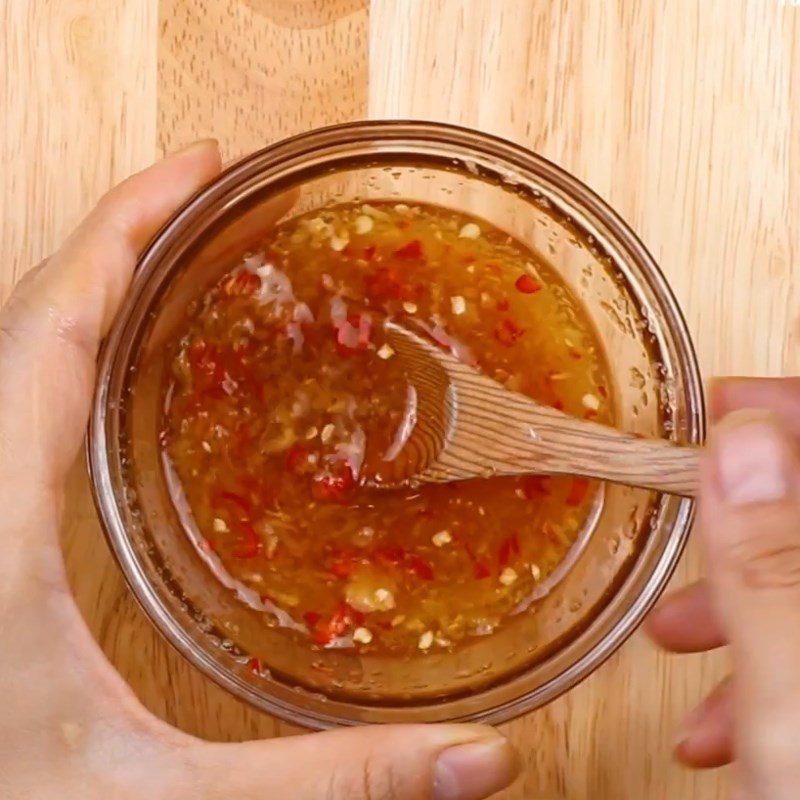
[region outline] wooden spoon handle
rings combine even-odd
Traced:
[[[576,474],[688,497],[696,497],[699,485],[699,463],[701,448],[692,445],[680,446],[667,440],[639,438],[605,426],[574,419],[542,435],[542,446],[548,449],[551,458],[560,460],[559,471],[566,474]]]
[[[698,489],[700,447],[680,446],[667,440],[643,439],[606,426],[574,418],[554,409],[539,405],[522,395],[507,391],[492,381],[476,376],[460,384],[451,399],[459,419],[447,447],[434,469],[442,473],[433,480],[492,474],[565,474],[580,475],[694,498]]]

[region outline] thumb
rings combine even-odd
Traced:
[[[199,745],[194,797],[201,796],[210,800],[281,798],[296,800],[442,800],[478,800],[496,793],[510,784],[518,773],[517,757],[509,743],[491,728],[474,725],[409,725],[351,729],[259,742]]]
[[[774,415],[763,411],[737,411],[725,418],[712,436],[703,468],[701,496],[701,521],[713,598],[719,618],[732,647],[737,679],[736,694],[739,756],[745,758],[752,747],[760,751],[758,758],[782,754],[781,760],[800,761],[785,750],[795,749],[800,738],[800,508],[800,461],[793,442]]]
[[[194,145],[133,176],[109,192],[57,252],[20,282],[0,313],[0,480],[9,497],[37,482],[59,487],[81,443],[90,409],[97,350],[124,295],[138,256],[147,242],[182,203],[218,173],[221,164],[217,143],[207,140]]]

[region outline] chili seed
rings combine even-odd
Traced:
[[[376,603],[376,608],[379,610],[389,610],[395,607],[395,600],[391,591],[385,588],[380,588],[375,591],[374,596]]]
[[[515,570],[510,567],[504,568],[499,577],[500,583],[505,586],[509,586],[516,582],[518,576]]]
[[[463,296],[454,296],[450,298],[450,300],[452,313],[456,315],[461,315],[465,313],[466,309],[466,302]]]
[[[355,232],[360,235],[363,235],[372,231],[374,224],[373,219],[365,214],[355,218]]]
[[[452,536],[448,530],[442,530],[433,535],[432,539],[432,543],[437,547],[442,547],[452,541]]]
[[[331,440],[333,436],[335,431],[335,426],[331,423],[327,423],[323,428],[321,434],[321,441],[326,444]]]
[[[588,393],[583,396],[582,401],[583,406],[587,409],[593,411],[598,411],[600,406],[600,402],[596,396],[590,393]]]
[[[370,630],[366,628],[362,627],[357,627],[353,633],[353,640],[358,643],[363,644],[368,644],[373,640],[373,636]]]

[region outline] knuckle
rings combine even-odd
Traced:
[[[37,292],[38,282],[50,259],[48,258],[25,272],[15,285],[12,292],[0,309],[0,347],[4,344],[18,344],[27,339],[35,332],[34,320],[36,316],[36,308],[33,299]]]
[[[98,217],[103,220],[103,225],[108,226],[123,238],[127,238],[127,233],[131,229],[143,206],[145,201],[136,190],[138,184],[136,175],[128,177],[101,197],[97,204],[95,211]]]
[[[325,796],[326,800],[401,800],[409,795],[403,792],[402,781],[391,759],[383,756],[368,755],[359,768],[344,767],[331,775]]]
[[[14,291],[0,312],[0,353],[9,347],[18,346],[28,340],[34,331],[31,324],[32,308],[28,293],[21,284]],[[23,284],[28,280],[23,278]]]
[[[79,315],[65,310],[62,303],[47,294],[46,279],[41,280],[40,276],[46,265],[46,260],[28,272],[19,282],[5,304],[0,310],[0,357],[34,344],[40,344],[44,341],[62,343],[69,348],[85,352],[93,357],[97,346],[96,338],[91,330],[87,332],[85,325],[79,324]]]
[[[800,587],[800,530],[793,525],[789,528],[785,523],[770,525],[770,520],[765,518],[759,526],[763,529],[754,536],[732,543],[727,549],[725,555],[729,568],[738,575],[741,580],[747,587],[758,590],[767,589]]]

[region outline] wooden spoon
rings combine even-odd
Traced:
[[[369,485],[389,487],[417,482],[445,482],[500,475],[541,474],[578,475],[690,497],[697,495],[700,447],[680,446],[667,440],[645,439],[599,424],[575,418],[507,389],[401,325],[391,321],[386,323],[387,338],[407,369],[410,389],[405,424],[407,436],[396,458],[384,464],[366,480]]]

